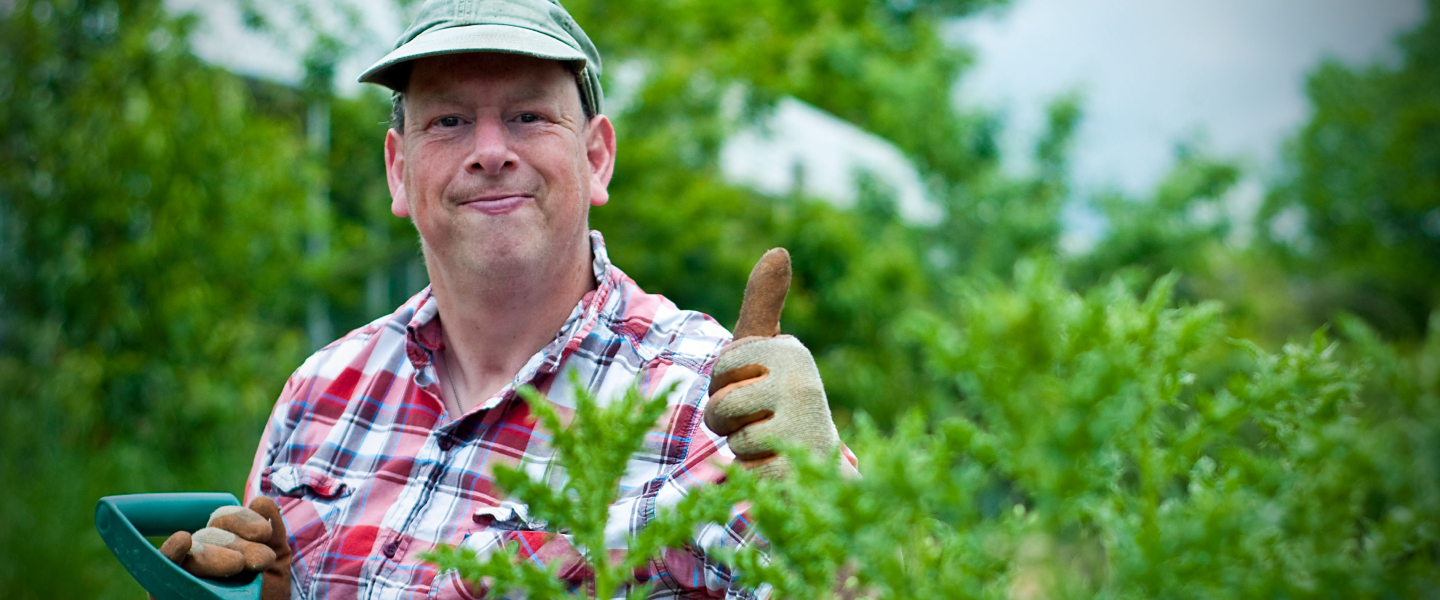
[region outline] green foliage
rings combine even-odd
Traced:
[[[1309,345],[1290,345],[1273,354],[1227,337],[1216,305],[1172,309],[1167,306],[1173,278],[1161,279],[1142,302],[1112,283],[1078,297],[1054,285],[1042,268],[1021,265],[1016,288],[964,292],[958,304],[961,325],[926,323],[937,375],[952,375],[967,411],[964,419],[948,425],[963,443],[953,451],[975,458],[992,476],[1007,500],[1023,507],[1042,557],[1033,585],[1054,577],[1055,585],[1039,595],[1171,596],[1196,597],[1414,594],[1434,584],[1414,577],[1437,561],[1434,529],[1413,528],[1412,513],[1432,504],[1433,490],[1401,481],[1415,460],[1426,461],[1436,448],[1378,449],[1371,440],[1416,427],[1432,431],[1436,424],[1425,411],[1411,412],[1399,423],[1370,416],[1358,393],[1364,366],[1337,359],[1334,345],[1318,333]],[[1371,494],[1394,500],[1387,510],[1373,511]],[[1011,585],[1026,585],[1024,567],[1015,567]],[[1030,561],[1019,548],[1013,564]]]
[[[189,54],[185,40],[192,22],[163,15],[159,2],[20,2],[7,3],[0,18],[0,310],[0,478],[8,483],[0,498],[0,537],[13,545],[29,539],[24,551],[10,550],[0,562],[0,585],[9,597],[136,595],[139,588],[125,578],[92,531],[93,502],[102,494],[199,488],[238,490],[278,383],[303,357],[303,343],[290,324],[309,284],[293,267],[300,245],[302,190],[311,176],[294,130],[256,101],[258,85],[206,64]],[[66,569],[77,562],[106,568]]]
[[[618,499],[618,483],[630,460],[665,409],[673,388],[646,400],[636,386],[603,407],[571,372],[577,396],[573,415],[566,419],[532,387],[519,390],[539,420],[543,431],[551,432],[555,454],[544,478],[534,481],[523,470],[502,466],[496,467],[496,485],[527,505],[530,517],[554,525],[553,530],[568,536],[593,574],[593,589],[571,590],[558,577],[561,561],[541,566],[534,561],[517,559],[518,544],[512,544],[479,561],[474,550],[440,546],[426,556],[442,569],[456,569],[467,580],[503,593],[522,589],[529,597],[548,598],[612,597],[634,579],[630,574],[658,556],[660,549],[682,546],[698,524],[715,514],[725,515],[729,506],[697,495],[687,500],[681,511],[691,518],[680,518],[676,512],[661,510],[639,534],[627,536],[627,552],[617,560],[605,549],[609,507]],[[645,598],[649,586],[639,585],[627,590],[627,598]]]
[[[1116,281],[1081,295],[1067,290],[1044,263],[1023,262],[1012,286],[996,283],[959,285],[952,312],[911,315],[908,328],[929,353],[928,371],[951,382],[962,414],[944,418],[913,412],[887,435],[862,418],[850,441],[862,458],[863,479],[849,479],[830,461],[795,453],[798,474],[784,483],[737,477],[691,495],[666,527],[669,532],[691,531],[742,499],[763,543],[729,556],[748,585],[767,584],[782,598],[828,598],[841,589],[880,598],[1219,597],[1416,597],[1440,583],[1440,490],[1433,475],[1440,446],[1440,386],[1436,385],[1437,344],[1423,357],[1424,378],[1356,322],[1347,323],[1357,354],[1347,360],[1323,332],[1274,354],[1226,336],[1218,305],[1175,307],[1169,301],[1174,278],[1163,278],[1141,299]],[[584,448],[587,464],[609,465],[601,480],[576,486],[582,498],[601,499],[602,488],[619,474],[635,440],[611,436],[607,447],[594,432],[625,424],[639,431],[650,425],[651,413],[581,410],[569,429],[554,436],[558,448]],[[599,536],[604,513],[512,472],[502,477],[502,486],[546,516],[550,526]],[[465,553],[440,552],[442,565],[549,598],[558,592],[538,567],[499,553],[481,564]],[[1394,394],[1395,401],[1378,413],[1366,399]]]
[[[954,271],[1007,275],[1017,257],[1053,254],[1059,240],[1059,208],[1064,198],[1068,144],[1079,116],[1078,98],[1057,101],[1048,133],[1035,151],[1043,169],[1034,177],[1014,178],[1001,173],[994,139],[998,125],[992,116],[958,109],[950,93],[969,60],[966,50],[942,42],[942,25],[996,4],[986,1],[897,3],[868,0],[786,2],[576,2],[565,4],[606,55],[607,89],[617,91],[616,73],[629,70],[641,75],[626,85],[627,102],[613,111],[620,151],[609,204],[591,211],[592,226],[606,234],[612,259],[647,289],[730,324],[737,315],[745,279],[755,259],[772,246],[786,246],[794,256],[795,278],[784,324],[818,354],[829,394],[844,419],[853,410],[864,410],[887,426],[908,406],[888,400],[887,391],[897,386],[913,390],[915,405],[942,402],[917,369],[921,358],[899,343],[893,316],[911,307],[933,305],[943,292],[932,283]],[[768,114],[777,99],[789,94],[893,142],[914,164],[941,216],[933,228],[900,222],[888,190],[862,185],[857,208],[846,211],[804,196],[766,197],[723,181],[716,162],[725,135]]]
[[[1400,63],[1350,67],[1332,61],[1324,64],[1311,75],[1307,89],[1314,113],[1287,150],[1287,176],[1268,198],[1263,212],[1273,250],[1288,256],[1296,276],[1297,297],[1317,321],[1331,317],[1337,309],[1356,313],[1391,335],[1414,338],[1424,335],[1426,319],[1440,304],[1440,162],[1440,2],[1428,0],[1426,21],[1400,40]]]
[[[294,294],[282,293],[298,283],[287,263],[297,250],[295,196],[306,178],[295,142],[283,125],[258,114],[241,79],[200,63],[184,49],[185,23],[163,17],[157,4],[116,7],[21,2],[5,20],[5,88],[14,101],[4,103],[3,181],[6,259],[0,266],[4,282],[6,371],[28,381],[19,396],[48,398],[46,410],[60,410],[69,429],[99,441],[127,431],[156,446],[176,441],[167,431],[235,418],[239,411],[263,410],[270,394],[263,389],[225,390],[229,383],[276,372],[266,355],[286,360],[297,356],[292,342],[275,355],[276,325],[284,320]],[[57,379],[24,377],[24,372],[55,369],[77,376]],[[212,278],[215,272],[236,272],[237,278]],[[229,373],[217,373],[210,365],[224,365]]]
[[[1225,217],[1223,201],[1240,176],[1240,169],[1233,164],[1186,152],[1149,198],[1135,200],[1115,192],[1095,199],[1112,230],[1095,247],[1070,263],[1071,277],[1082,288],[1102,282],[1112,273],[1123,272],[1127,279],[1141,285],[1148,285],[1168,273],[1178,271],[1188,275],[1184,288],[1186,292],[1203,283],[1203,278],[1214,275],[1213,257],[1224,252],[1230,224]],[[1192,299],[1218,296],[1214,294],[1184,293],[1185,297]]]
[[[1288,151],[1290,172],[1267,200],[1257,246],[1236,248],[1221,206],[1240,172],[1232,161],[1188,153],[1158,189],[1140,199],[1099,198],[1110,227],[1090,252],[1059,258],[1060,206],[1071,197],[1068,153],[1084,102],[1073,95],[1055,101],[1026,175],[1001,170],[994,116],[955,108],[950,97],[971,56],[943,42],[943,25],[998,4],[989,0],[737,2],[574,0],[565,3],[604,52],[620,147],[611,203],[591,213],[617,264],[647,289],[731,323],[752,261],[773,245],[790,248],[797,273],[783,325],[815,351],[836,415],[866,477],[845,481],[825,462],[801,461],[795,482],[753,482],[742,473],[689,499],[631,545],[636,558],[680,541],[700,522],[723,520],[742,498],[761,525],[770,553],[728,556],[752,582],[801,598],[848,585],[889,597],[1418,596],[1435,582],[1440,496],[1440,317],[1435,317],[1436,247],[1436,2],[1394,66],[1322,66],[1310,80],[1314,115]],[[136,597],[140,593],[90,530],[94,498],[122,492],[240,488],[271,400],[306,351],[307,307],[319,305],[337,333],[370,321],[425,285],[413,227],[390,216],[380,148],[389,104],[383,93],[331,98],[320,81],[347,40],[335,33],[304,49],[311,74],[301,90],[243,78],[194,58],[186,41],[195,22],[163,13],[159,0],[0,1],[0,454],[1,587],[8,597]],[[860,174],[856,206],[846,210],[798,193],[771,198],[722,180],[717,153],[728,134],[762,119],[781,97],[793,96],[893,142],[914,164],[941,217],[933,224],[904,223],[878,178]],[[621,458],[650,407],[633,396],[610,412],[584,410],[572,432],[587,466],[565,496],[506,474],[503,482],[581,540],[591,539],[615,475],[590,457]],[[491,557],[487,571],[439,550],[466,573],[533,590],[561,592],[551,575]],[[316,101],[329,104],[328,157],[305,134]],[[1340,341],[1282,342],[1331,320]],[[633,563],[598,557],[606,582],[620,582]],[[236,0],[257,25],[269,0]],[[1298,235],[1284,236],[1286,215],[1300,215]],[[614,434],[584,437],[586,421]]]

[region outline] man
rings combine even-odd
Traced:
[[[794,338],[773,335],[788,281],[788,257],[769,255],[742,312],[743,329],[757,334],[735,343],[715,320],[644,292],[609,261],[601,235],[588,229],[589,209],[606,203],[616,152],[614,128],[602,112],[599,53],[561,6],[545,0],[430,0],[393,51],[359,78],[394,89],[397,107],[384,146],[393,213],[411,220],[419,232],[431,285],[390,314],[317,351],[287,382],[258,450],[246,493],[254,510],[225,513],[192,539],[177,533],[163,551],[197,574],[215,575],[265,568],[265,598],[469,598],[473,592],[452,573],[440,573],[416,556],[442,543],[489,551],[511,540],[524,540],[526,552],[542,562],[576,556],[566,537],[529,520],[524,506],[507,500],[491,480],[495,464],[518,466],[538,477],[546,473],[553,453],[515,388],[531,384],[563,411],[574,406],[571,372],[604,402],[638,381],[650,395],[677,385],[661,427],[630,460],[625,480],[639,483],[610,508],[615,549],[661,505],[673,504],[691,488],[721,480],[721,465],[735,457],[773,477],[785,473],[768,444],[776,435],[805,440],[818,452],[833,452],[839,444],[812,358]],[[690,550],[671,551],[638,579],[652,583],[653,597],[748,597],[701,549],[744,543],[747,533],[740,519],[703,530]]]

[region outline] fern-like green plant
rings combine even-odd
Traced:
[[[620,560],[585,551],[595,570],[595,586],[579,594],[609,597],[629,581],[629,571],[664,547],[685,544],[698,527],[743,510],[756,535],[755,543],[712,555],[735,570],[738,584],[783,598],[1043,598],[1414,597],[1440,583],[1440,486],[1434,476],[1440,463],[1440,343],[1431,344],[1413,361],[1397,354],[1353,320],[1341,320],[1346,347],[1323,331],[1273,352],[1227,336],[1222,305],[1172,306],[1170,276],[1140,296],[1118,283],[1075,294],[1046,263],[1020,263],[1013,284],[977,281],[956,284],[953,308],[907,315],[900,336],[921,351],[926,374],[954,391],[946,411],[913,412],[887,433],[861,414],[845,438],[861,459],[862,478],[844,476],[836,458],[786,448],[796,470],[786,481],[761,481],[733,468],[725,484],[698,489],[631,540],[630,553]],[[530,393],[571,476],[560,490],[505,470],[498,482],[554,526],[569,527],[581,549],[602,548],[605,508],[615,499],[615,481],[660,408],[634,393],[602,410],[584,393],[569,430]],[[462,552],[440,551],[437,563],[497,589],[520,589],[535,597],[575,596],[544,569],[500,552],[481,562]],[[645,586],[634,586],[627,595],[642,598]]]
[[[632,454],[637,451],[664,411],[674,386],[648,399],[634,386],[622,396],[604,405],[571,373],[577,403],[568,423],[547,399],[529,385],[519,390],[549,436],[555,453],[551,468],[563,471],[557,476],[535,480],[519,469],[502,466],[495,468],[496,485],[527,505],[529,517],[548,523],[556,535],[567,535],[593,575],[586,589],[572,589],[558,577],[559,563],[544,564],[520,558],[514,543],[481,559],[473,549],[441,546],[425,556],[443,570],[456,569],[464,579],[499,592],[522,591],[530,598],[612,598],[623,591],[627,598],[644,598],[650,587],[643,582],[635,582],[632,574],[667,547],[680,547],[689,541],[698,524],[728,517],[731,496],[721,494],[693,495],[680,506],[660,510],[641,532],[627,537],[627,551],[618,558],[606,551],[606,528],[609,508],[622,493],[618,485]]]

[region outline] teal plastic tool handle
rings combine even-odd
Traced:
[[[145,536],[167,537],[178,530],[193,532],[206,526],[211,512],[220,507],[240,504],[234,495],[223,493],[154,493],[110,496],[99,499],[96,508],[95,518],[98,532],[109,548],[139,584],[158,600],[212,599],[217,600],[259,600],[262,581],[258,574],[245,574],[236,577],[219,579],[197,578],[166,558]]]

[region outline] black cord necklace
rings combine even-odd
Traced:
[[[449,362],[447,358],[443,366],[448,380],[451,386],[454,404],[458,407],[460,406],[460,396],[458,392],[458,389],[453,379],[453,375],[452,371],[449,367]]]

